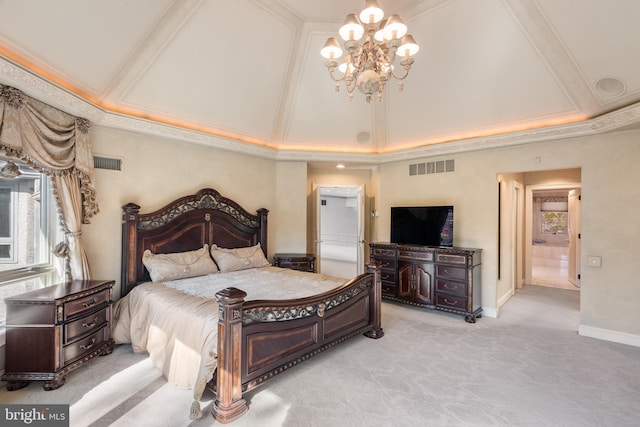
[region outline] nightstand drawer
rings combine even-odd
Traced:
[[[294,270],[315,273],[315,254],[274,254],[274,266],[282,268],[292,269]]]
[[[94,313],[85,317],[69,323],[64,326],[64,340],[65,344],[72,342],[74,339],[92,332],[104,325],[107,321],[107,308],[105,308],[95,313]]]
[[[455,295],[465,297],[467,296],[467,284],[464,282],[459,282],[451,281],[440,279],[436,279],[436,292],[446,293],[451,295]]]
[[[102,344],[109,339],[108,324],[106,324],[93,334],[77,341],[64,347],[63,351],[64,357],[63,364],[65,365],[81,357],[86,353],[90,352],[97,348]]]
[[[467,269],[463,267],[448,266],[442,265],[436,265],[436,276],[439,277],[457,280],[467,280]]]
[[[70,301],[64,304],[65,320],[77,315],[81,315],[82,313],[96,308],[103,304],[107,304],[110,300],[109,295],[109,290],[105,290],[76,300]]]

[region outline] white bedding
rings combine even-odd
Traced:
[[[194,389],[194,404],[191,411],[192,419],[200,416],[199,401],[216,368],[218,306],[215,300],[215,293],[231,286],[247,292],[246,300],[269,299],[291,299],[305,297],[328,291],[344,283],[345,279],[319,274],[308,273],[274,267],[262,267],[177,280],[161,283],[146,283],[138,285],[126,296],[115,303],[114,310],[113,337],[116,343],[131,343],[134,352],[148,352],[153,361],[170,383]]]

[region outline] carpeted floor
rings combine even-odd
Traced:
[[[538,286],[526,286],[502,307],[500,319],[480,318],[476,324],[466,324],[462,317],[383,302],[384,338],[377,340],[357,337],[285,373],[248,395],[249,411],[234,426],[597,426],[636,426],[640,421],[640,348],[578,336],[579,310],[579,292]],[[168,384],[143,354],[133,354],[129,345],[117,346],[112,355],[103,357],[71,373],[63,388],[45,393],[37,382],[22,390],[10,392],[0,388],[0,403],[70,403],[71,427],[90,426],[210,426],[216,424],[204,406],[204,417],[192,422],[188,417],[192,392]]]

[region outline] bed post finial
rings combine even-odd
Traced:
[[[219,306],[218,339],[217,381],[216,398],[212,411],[213,418],[220,423],[229,423],[243,415],[248,409],[247,403],[242,397],[242,383],[241,360],[243,352],[242,345],[242,307],[247,293],[236,288],[226,288],[215,294]]]

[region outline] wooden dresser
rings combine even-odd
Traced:
[[[107,355],[113,351],[113,341],[111,337],[111,321],[112,289],[115,281],[89,280],[87,281],[73,281],[32,291],[4,299],[7,307],[5,372],[1,379],[7,382],[7,389],[11,391],[25,387],[31,381],[44,381],[43,388],[47,390],[57,389],[64,384],[66,374],[98,355]]]
[[[279,253],[274,255],[274,266],[296,270],[310,272],[315,272],[315,255],[308,253],[304,254],[300,253]]]
[[[481,249],[439,247],[404,245],[389,243],[371,243],[370,248],[370,259],[381,266],[382,298],[429,309],[434,309],[464,315],[467,322],[472,323],[481,316],[482,309],[480,305],[480,281]]]

